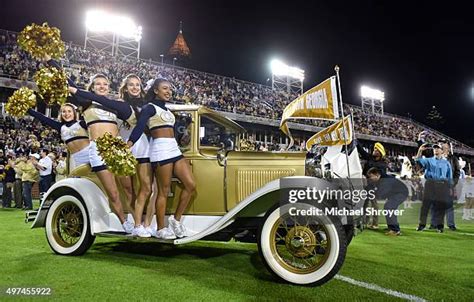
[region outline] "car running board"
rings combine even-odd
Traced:
[[[156,242],[170,244],[176,244],[175,241],[177,239],[168,239],[170,240],[164,239],[159,239],[155,237],[148,237],[148,238],[136,236],[123,232],[99,232],[101,233],[96,233],[93,235],[100,237],[109,237],[118,238],[136,241],[145,242]]]

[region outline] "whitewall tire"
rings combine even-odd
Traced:
[[[55,253],[63,255],[81,255],[85,253],[93,243],[95,236],[91,236],[89,219],[87,211],[82,201],[72,195],[64,195],[57,198],[50,206],[46,219],[46,234],[47,240],[50,246]]]

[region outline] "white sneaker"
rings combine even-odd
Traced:
[[[166,227],[161,229],[156,232],[155,237],[159,239],[176,239],[176,236],[173,231],[169,228]]]
[[[172,214],[168,219],[169,225],[169,226],[173,231],[175,235],[179,238],[186,236],[186,229],[184,225],[179,221],[176,220]]]
[[[156,232],[158,231],[150,226],[147,227],[145,227],[145,230],[152,236],[156,237]]]
[[[151,234],[142,226],[144,225],[139,225],[139,226],[134,228],[131,235],[145,238],[151,237]]]
[[[126,220],[122,225],[124,230],[126,231],[124,232],[131,234],[134,229],[134,223],[128,220]]]

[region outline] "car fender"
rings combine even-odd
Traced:
[[[119,232],[124,231],[118,218],[111,210],[106,196],[98,186],[91,181],[85,178],[67,178],[57,182],[45,193],[40,205],[40,208],[34,221],[31,228],[45,227],[46,217],[50,207],[55,200],[60,196],[68,194],[78,197],[85,205],[91,226],[91,234],[93,235],[98,232],[115,231]]]
[[[292,176],[290,177],[285,177],[271,181],[251,194],[240,202],[220,219],[205,230],[194,235],[180,239],[174,240],[175,244],[182,244],[194,241],[219,231],[232,223],[237,217],[263,217],[268,210],[275,204],[279,202],[278,198],[269,200],[264,197],[273,194],[278,194],[282,189],[291,188],[305,188],[309,187],[326,188],[327,181],[319,178],[304,176]],[[343,223],[347,223],[346,217],[342,217]]]

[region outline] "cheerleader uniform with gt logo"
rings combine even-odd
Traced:
[[[137,123],[137,116],[138,108],[132,108],[132,106],[125,102],[110,99],[84,90],[78,89],[75,95],[81,98],[88,99],[103,106],[107,110],[113,110],[118,118],[123,121],[119,127],[120,135],[125,142],[128,141],[133,128]],[[147,137],[143,132],[137,142],[130,150],[139,163],[150,163],[149,152],[149,142]]]
[[[144,106],[139,118],[136,126],[132,132],[129,139],[134,144],[138,141],[146,126],[152,131],[159,128],[174,128],[175,120],[174,114],[165,106],[165,102],[158,100],[153,100],[153,101]],[[169,163],[173,163],[179,160],[183,157],[175,138],[152,138],[150,144],[150,159],[152,166],[157,164],[161,166]]]
[[[92,104],[83,112],[83,116],[87,126],[98,123],[111,123],[117,125],[117,117],[115,113],[102,106],[96,102],[92,102]],[[93,172],[98,172],[107,169],[105,162],[99,154],[95,140],[91,140],[89,150],[89,158],[91,167]]]

